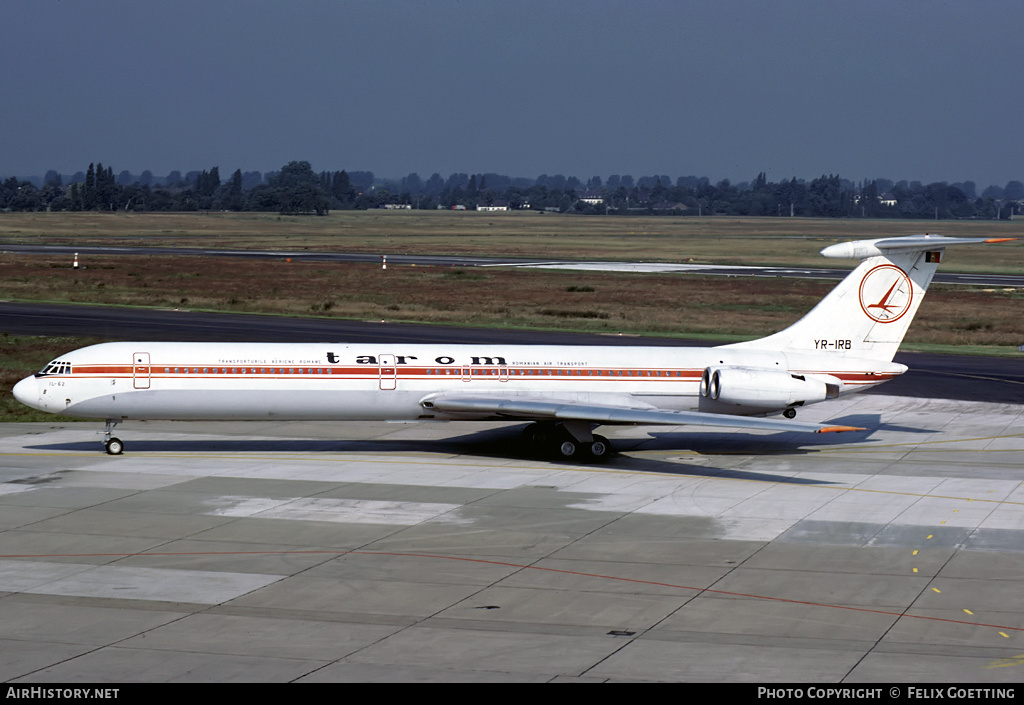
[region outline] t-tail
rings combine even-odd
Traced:
[[[891,362],[914,317],[947,247],[953,245],[1001,242],[1017,238],[958,238],[933,235],[913,235],[902,237],[845,242],[827,247],[820,254],[832,258],[856,258],[864,260],[809,313],[788,328],[767,337],[722,347],[766,350],[805,354],[826,351],[843,354],[863,360]]]

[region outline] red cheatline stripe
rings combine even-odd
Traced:
[[[510,379],[533,379],[572,378],[576,380],[590,379],[619,381],[624,378],[660,381],[695,381],[700,379],[702,373],[688,370],[587,368],[508,368],[502,371],[498,368],[472,367],[472,377],[506,376]],[[243,372],[241,367],[206,367],[204,372],[193,372],[196,366],[170,365],[153,366],[148,372],[139,372],[140,376],[167,379],[223,377],[239,378],[246,377],[281,379],[299,377],[343,376],[364,379],[377,379],[379,369],[374,366],[363,368],[309,367],[325,372],[284,372],[285,369],[304,369],[300,368],[259,368],[265,370],[277,370],[281,371]],[[92,366],[77,365],[72,374],[53,375],[54,379],[73,379],[114,376],[129,377],[134,375],[132,368]],[[462,367],[446,368],[404,368],[397,373],[398,377],[407,378],[419,376],[431,379],[448,376],[457,377],[465,374]],[[162,370],[167,367],[179,369],[179,372],[166,372]],[[449,374],[431,373],[432,369],[444,370]],[[238,370],[221,372],[217,370]],[[248,366],[244,370],[254,369]]]
[[[45,554],[22,554],[0,555],[0,559],[82,558],[95,557],[122,558],[132,557],[185,556],[306,555],[357,555],[418,558],[467,562],[554,573],[637,584],[648,585],[720,595],[778,602],[815,607],[835,609],[913,619],[1024,632],[1024,627],[1018,627],[919,615],[862,607],[848,606],[696,587],[663,582],[629,578],[485,559],[429,554],[352,550],[284,550],[276,551],[182,552],[113,553]]]
[[[471,367],[474,377],[498,376],[503,374],[510,379],[561,378],[608,380],[637,379],[660,381],[693,381],[701,379],[702,371],[687,370],[596,368],[505,368],[503,373],[496,367]],[[209,367],[177,366],[180,372],[168,373],[161,370],[175,365],[150,366],[150,370],[138,374],[158,378],[178,379],[184,377],[243,377],[280,378],[336,376],[366,378],[377,378],[377,367],[357,368],[323,367],[265,367],[259,369],[280,371],[242,372],[242,366],[235,366],[235,372],[219,372],[218,369],[231,370],[229,366]],[[802,374],[824,374],[834,376],[848,383],[878,383],[899,376],[895,373],[879,373],[840,371],[803,370],[791,372]],[[73,373],[53,376],[62,379],[89,378],[93,376],[131,376],[135,373],[131,367],[75,365]],[[430,378],[463,375],[462,367],[443,368],[406,368],[398,372],[399,377],[421,376]],[[323,373],[284,372],[285,369],[323,369]],[[430,369],[445,369],[449,375],[430,374]],[[193,369],[210,370],[196,373]],[[520,370],[526,370],[530,374],[523,374]],[[245,370],[254,369],[246,365]]]

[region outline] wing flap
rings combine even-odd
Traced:
[[[583,404],[566,401],[524,398],[520,399],[480,396],[450,397],[440,396],[427,401],[434,410],[452,413],[485,414],[500,418],[523,420],[587,421],[599,424],[614,425],[686,425],[715,426],[746,429],[821,433],[866,430],[858,427],[835,425],[823,425],[776,419],[719,414],[697,411],[681,411],[655,408],[641,408],[594,404]]]

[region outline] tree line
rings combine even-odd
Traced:
[[[1024,183],[1012,180],[1002,187],[991,185],[979,193],[974,181],[930,183],[878,179],[853,182],[835,175],[823,175],[810,181],[794,178],[771,183],[762,171],[752,181],[733,184],[727,179],[712,184],[707,177],[655,175],[635,179],[630,175],[594,176],[585,181],[573,176],[543,174],[535,179],[515,178],[494,173],[478,174],[454,173],[445,178],[436,172],[425,180],[415,173],[399,179],[381,179],[366,171],[314,171],[309,161],[293,161],[270,173],[235,171],[223,181],[218,167],[188,173],[172,172],[162,179],[147,171],[138,176],[97,163],[67,178],[54,171],[48,172],[41,185],[12,177],[0,182],[0,211],[253,211],[323,215],[333,210],[402,207],[423,209],[496,207],[590,214],[644,214],[870,218],[1001,219],[1024,213]]]

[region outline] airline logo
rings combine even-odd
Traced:
[[[903,270],[891,264],[884,264],[873,268],[864,275],[859,290],[859,299],[861,308],[868,317],[879,323],[890,323],[900,319],[909,310],[912,298],[913,288],[912,282]]]

